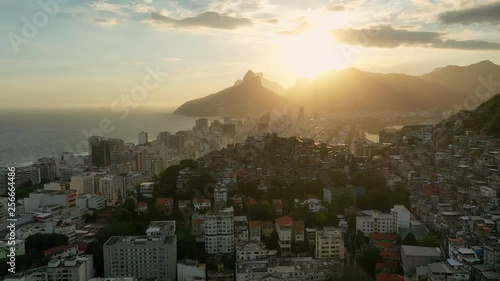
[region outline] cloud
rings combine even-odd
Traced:
[[[265,20],[266,23],[276,24],[279,23],[279,20],[274,18],[270,19]]]
[[[346,10],[346,6],[345,6],[341,4],[337,5],[335,5],[326,7],[327,10],[329,11],[338,12]]]
[[[343,29],[331,31],[337,41],[351,45],[367,47],[392,48],[403,47],[420,47],[440,49],[484,50],[500,50],[500,43],[494,42],[471,40],[455,40],[446,38],[446,34],[435,32],[413,31],[402,29],[395,29],[389,26],[382,26],[377,28],[363,29]]]
[[[233,17],[222,14],[215,12],[204,12],[193,17],[188,17],[181,19],[175,19],[164,15],[158,12],[154,12],[150,14],[149,22],[156,25],[161,26],[166,26],[171,27],[182,28],[203,27],[217,29],[233,30],[243,26],[252,26],[252,21],[247,18]]]
[[[154,11],[154,9],[151,5],[141,4],[136,4],[132,7],[135,12],[141,14],[150,13]]]
[[[452,49],[473,50],[500,50],[500,43],[494,42],[485,41],[477,40],[466,40],[460,41],[454,40],[448,39],[450,40],[443,40],[434,44],[434,48]]]
[[[439,19],[441,23],[446,24],[458,24],[467,25],[476,23],[500,24],[500,2],[495,2],[497,3],[493,3],[477,7],[464,9],[453,11],[446,12],[439,14]]]
[[[91,4],[89,5],[92,7],[96,10],[99,11],[103,11],[112,13],[121,16],[127,16],[129,15],[127,11],[125,11],[129,9],[126,5],[116,4],[106,2],[102,1],[98,1]]]
[[[95,21],[94,22],[98,23],[98,24],[110,26],[118,24],[116,18],[97,18],[93,20]]]
[[[311,30],[311,26],[308,22],[304,22],[300,24],[294,29],[292,30],[278,32],[279,34],[292,35],[297,35],[302,34]]]

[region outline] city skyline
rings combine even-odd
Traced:
[[[165,2],[148,0],[144,1],[64,1],[47,0],[39,3],[30,1],[6,1],[1,4],[2,32],[5,38],[0,45],[0,61],[3,107],[74,107],[79,106],[110,107],[117,98],[142,84],[145,76],[155,72],[161,76],[141,101],[140,106],[176,107],[186,101],[213,93],[229,86],[249,69],[264,73],[264,77],[288,87],[293,85],[297,77],[311,77],[324,71],[354,67],[370,71],[422,74],[444,65],[466,65],[485,60],[500,63],[500,43],[494,40],[498,32],[500,3],[493,1],[442,1],[438,3],[422,0],[405,1],[389,4],[379,1],[285,1],[278,0],[246,1],[193,1]]]

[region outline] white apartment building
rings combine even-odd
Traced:
[[[249,239],[249,234],[248,221],[246,216],[236,216],[233,218],[234,222],[234,239],[235,243],[239,243],[241,242],[248,241]]]
[[[139,189],[142,196],[152,198],[153,196],[154,186],[154,182],[144,182],[140,184],[140,188]]]
[[[133,276],[138,279],[154,279],[160,281],[171,281],[176,280],[177,254],[176,236],[155,237],[143,236],[111,236],[103,246],[104,256],[104,274],[105,278],[127,276]]]
[[[232,213],[215,212],[206,214],[204,222],[204,229],[205,247],[206,253],[211,254],[228,253],[232,253],[234,249],[234,221]]]
[[[388,213],[383,213],[379,211],[375,210],[366,210],[361,212],[361,215],[356,216],[356,230],[360,230],[366,235],[373,233],[392,233],[396,232],[394,226],[393,215]]]
[[[401,205],[394,205],[390,213],[383,213],[377,210],[367,210],[361,211],[360,215],[356,216],[356,230],[361,230],[364,234],[379,233],[397,233],[399,230],[399,228],[410,228],[411,213],[405,206]]]
[[[296,281],[302,281],[306,280],[313,281],[321,281],[330,280],[334,273],[339,270],[340,264],[336,261],[332,259],[315,260],[310,257],[305,258],[301,258],[281,259],[273,262],[268,260],[246,261],[240,261],[236,263],[236,281],[275,281],[279,280]]]
[[[93,255],[81,255],[74,258],[68,259],[52,259],[46,267],[42,267],[35,270],[31,270],[7,276],[3,281],[88,281],[94,277]]]
[[[225,205],[228,199],[228,191],[227,187],[218,184],[218,186],[214,188],[214,205]]]
[[[76,191],[72,190],[68,190],[63,192],[52,191],[48,191],[34,192],[30,193],[28,197],[21,199],[22,203],[24,207],[24,212],[27,213],[33,212],[37,209],[42,208],[46,206],[53,206],[57,205],[63,208],[70,208],[76,206],[76,199],[77,195]]]
[[[109,176],[109,175],[99,179],[99,185],[98,189],[101,194],[105,197],[108,202],[113,202],[117,199],[115,193],[115,191],[113,185],[113,180],[114,176]]]
[[[327,226],[322,229],[318,229],[316,232],[315,245],[315,258],[319,259],[326,258],[333,258],[341,260],[345,259],[345,251],[344,242],[341,230],[332,226]]]
[[[237,243],[236,246],[236,260],[239,261],[262,260],[267,260],[268,251],[264,243],[255,241],[245,241],[247,242]]]
[[[81,196],[77,197],[76,202],[76,206],[80,208],[85,208],[89,209],[98,210],[103,209],[106,205],[105,198],[101,196],[100,196],[88,194]]]
[[[76,190],[79,195],[86,194],[95,194],[94,181],[92,174],[83,174],[85,175],[80,175],[72,176],[71,179],[70,185],[70,189]]]
[[[206,281],[206,264],[200,263],[196,260],[184,260],[177,263],[177,281]]]
[[[391,209],[391,213],[393,216],[393,230],[397,232],[399,232],[399,228],[410,228],[410,220],[411,214],[409,210],[403,205],[393,205],[395,206]]]
[[[284,256],[290,254],[291,254],[291,243],[292,239],[293,221],[291,217],[287,216],[283,216],[276,219],[275,227],[278,235],[278,240],[281,251],[281,255]]]
[[[141,145],[142,145],[148,142],[148,133],[143,131],[138,134],[138,144]]]
[[[256,241],[261,241],[262,226],[260,221],[250,221],[249,224],[249,240]]]

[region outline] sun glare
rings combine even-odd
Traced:
[[[284,37],[280,39],[281,52],[283,63],[288,70],[298,76],[305,77],[311,77],[321,72],[334,69],[339,69],[345,67],[347,62],[341,48],[334,40],[327,31],[313,29],[302,34]]]

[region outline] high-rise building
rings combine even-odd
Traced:
[[[164,131],[166,132],[159,132],[156,140],[163,144],[167,145],[168,143],[168,139],[171,134],[172,133],[168,132]]]
[[[217,212],[214,212],[206,214],[204,222],[205,228],[205,245],[206,253],[211,254],[232,253],[234,250],[234,224],[233,213]]]
[[[124,150],[124,146],[125,146],[123,139],[111,138],[107,140],[111,143],[111,151],[114,152],[119,152]]]
[[[94,194],[94,180],[92,174],[85,174],[81,175],[71,176],[70,189],[76,190],[79,195],[84,194]]]
[[[303,121],[305,117],[304,114],[304,107],[302,106],[300,107],[299,108],[298,121]]]
[[[222,132],[224,136],[234,136],[236,133],[236,125],[233,123],[229,123],[227,124],[223,124],[222,127]]]
[[[16,175],[14,178],[16,186],[21,186],[25,183],[30,182],[33,184],[39,184],[41,180],[40,177],[40,168],[33,166],[28,166],[24,167],[16,167],[16,172],[15,170]],[[0,169],[0,193],[4,194],[7,190],[9,181],[9,177],[8,175],[9,171],[6,169]]]
[[[40,158],[32,165],[35,167],[39,169],[40,171],[40,180],[43,181],[51,181],[55,179],[55,178],[59,178],[58,164],[55,158]]]
[[[197,119],[195,124],[196,129],[201,129],[208,128],[208,119],[206,118],[201,118]]]
[[[391,209],[391,213],[393,216],[393,229],[397,232],[399,232],[399,228],[410,228],[410,218],[411,214],[409,210],[403,205],[393,205],[395,206]]]
[[[147,132],[146,132],[143,131],[138,134],[138,143],[139,145],[143,145],[147,143],[148,141],[148,136]]]
[[[144,171],[145,169],[145,157],[144,153],[138,153],[134,155],[135,161],[135,170],[138,171]]]
[[[169,148],[173,148],[179,150],[177,151],[182,151],[184,148],[185,136],[181,134],[177,134],[173,135],[170,135],[168,138],[167,145]]]
[[[109,278],[127,276],[133,276],[137,279],[154,279],[160,281],[171,281],[176,280],[177,248],[175,236],[164,236],[160,237],[150,236],[111,236],[103,246],[104,258],[104,277]]]
[[[99,141],[95,141],[91,142],[91,162],[93,166],[100,167],[105,167],[111,165],[111,151],[112,143],[106,140],[101,140]]]
[[[92,144],[96,142],[104,140],[105,139],[101,136],[91,136],[90,138],[89,136],[88,143],[88,152],[90,157],[92,157]]]
[[[316,230],[315,247],[315,258],[319,259],[324,258],[335,258],[341,260],[345,259],[345,253],[344,242],[340,228],[330,227],[332,226],[327,226],[320,230]]]
[[[115,176],[106,176],[99,179],[99,193],[100,193],[105,197],[108,202],[113,202],[117,199],[115,195],[115,192],[113,184],[113,177]]]

